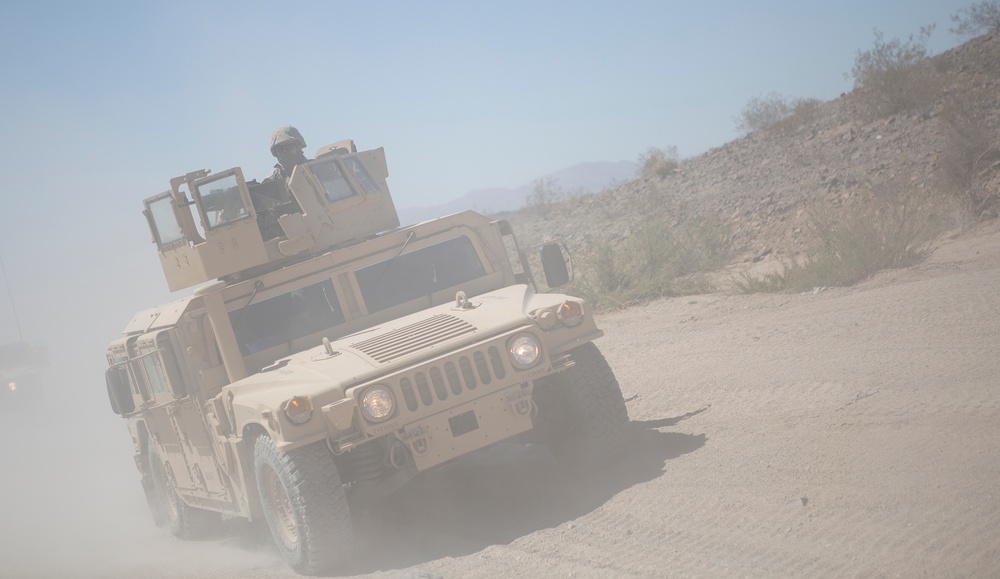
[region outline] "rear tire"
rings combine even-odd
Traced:
[[[345,490],[331,454],[324,441],[286,452],[278,452],[270,436],[262,435],[256,439],[254,450],[255,474],[264,513],[276,545],[289,566],[298,573],[312,575],[329,572],[344,560],[353,543],[354,535],[350,511]]]
[[[146,500],[155,526],[160,527],[166,526],[170,521],[168,508],[165,494],[158,489],[154,481],[154,467],[152,460],[157,457],[148,450],[144,453],[146,464],[141,483]]]
[[[165,517],[164,524],[169,523],[170,533],[181,540],[196,540],[208,538],[218,533],[221,527],[221,514],[187,505],[178,495],[174,486],[167,476],[163,464],[155,450],[151,445],[150,450],[150,462],[151,476],[156,495],[160,498]],[[158,524],[158,515],[154,507],[154,503],[150,501],[150,507],[153,512],[154,522]]]
[[[538,418],[548,448],[558,460],[574,470],[583,471],[595,471],[615,463],[622,457],[628,446],[628,414],[619,384],[605,358],[593,343],[587,343],[570,351],[575,364],[564,372],[546,378],[536,384],[534,398],[539,411]]]

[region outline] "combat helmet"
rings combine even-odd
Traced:
[[[296,142],[303,150],[306,146],[306,142],[298,130],[293,126],[289,125],[285,125],[274,130],[272,134],[270,151],[274,156],[277,146],[289,142]]]

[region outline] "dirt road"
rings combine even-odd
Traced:
[[[607,335],[599,342],[627,394],[634,440],[619,466],[589,479],[560,472],[544,449],[502,444],[424,475],[364,519],[357,554],[344,575],[397,578],[416,570],[443,577],[510,576],[542,577],[717,576],[803,577],[826,576],[997,576],[1000,564],[1000,230],[996,227],[943,244],[927,264],[910,270],[890,272],[860,286],[799,295],[701,296],[667,300],[600,318]],[[107,536],[82,543],[79,527],[69,556],[54,520],[50,547],[62,557],[26,560],[24,553],[4,555],[2,568],[21,574],[225,578],[294,577],[272,551],[241,548],[235,539],[185,544],[151,528],[142,512],[126,517],[118,507],[100,527]],[[129,485],[128,512],[141,511],[138,486],[126,469],[115,473],[114,485]],[[101,512],[104,494],[87,505],[88,513]]]

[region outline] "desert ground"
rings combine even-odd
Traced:
[[[1000,284],[1000,224],[993,222],[942,243],[927,262],[911,269],[890,271],[855,287],[820,289],[803,294],[755,295],[712,294],[669,299],[599,317],[606,334],[599,342],[627,395],[633,440],[629,451],[615,467],[586,478],[563,472],[542,447],[500,444],[425,474],[359,521],[356,555],[341,573],[353,577],[734,577],[898,577],[995,576],[1000,572]],[[37,420],[4,422],[0,577],[129,577],[266,578],[295,576],[267,545],[255,546],[251,531],[235,526],[225,538],[186,544],[153,527],[145,511],[124,425],[56,415],[62,427],[41,428]]]

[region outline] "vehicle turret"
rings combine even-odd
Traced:
[[[169,288],[174,291],[216,279],[240,279],[261,274],[306,256],[398,227],[399,221],[386,181],[388,172],[383,148],[358,152],[352,140],[345,140],[320,148],[317,158],[295,167],[290,177],[247,182],[239,167],[215,173],[203,169],[170,180],[170,190],[144,200],[144,210]]]

